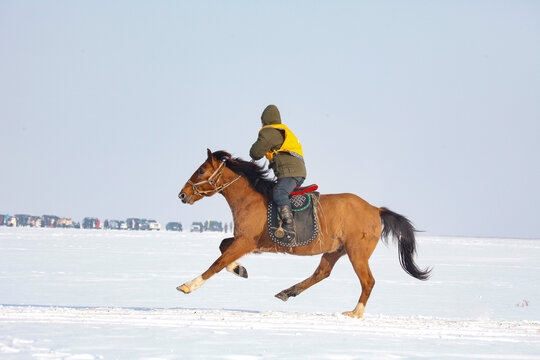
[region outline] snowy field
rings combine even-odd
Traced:
[[[350,319],[340,314],[354,308],[360,294],[360,284],[346,256],[339,261],[330,277],[297,297],[284,302],[273,297],[276,293],[310,276],[318,264],[320,257],[300,257],[272,254],[248,255],[240,261],[248,270],[249,280],[239,278],[225,271],[213,277],[198,290],[188,296],[174,289],[203,272],[219,255],[218,245],[225,234],[203,234],[61,229],[16,229],[0,227],[0,359],[228,359],[232,360],[277,359],[540,359],[540,240],[420,237],[417,261],[420,267],[434,266],[432,278],[425,283],[410,277],[400,268],[396,246],[379,244],[370,262],[376,282],[363,319]]]

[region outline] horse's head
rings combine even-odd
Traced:
[[[211,196],[221,191],[236,181],[240,176],[236,177],[232,180],[227,182],[223,177],[223,173],[226,166],[226,158],[222,162],[214,157],[211,151],[207,148],[207,159],[193,174],[181,190],[178,196],[183,203],[192,204],[206,196]]]

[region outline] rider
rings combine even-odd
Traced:
[[[283,223],[282,225],[287,241],[292,242],[296,235],[296,230],[289,196],[296,186],[300,186],[306,178],[306,170],[303,155],[302,148],[296,136],[290,131],[288,127],[281,123],[281,118],[278,108],[274,105],[268,105],[264,110],[261,117],[262,125],[262,129],[259,131],[257,140],[252,146],[250,150],[250,155],[254,160],[258,160],[265,156],[270,162],[269,167],[273,170],[277,180],[273,193],[273,200],[277,206],[278,212]]]

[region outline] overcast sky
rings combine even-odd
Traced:
[[[231,220],[230,210],[221,195],[187,206],[178,201],[177,193],[206,156],[206,149],[226,150],[246,160],[260,126],[260,113],[269,103],[278,105],[284,122],[295,132],[303,146],[308,172],[306,183],[318,183],[322,193],[354,192],[376,206],[385,206],[410,218],[417,227],[433,235],[462,235],[540,238],[540,1],[57,1],[0,1],[0,143],[3,151],[0,163],[0,213],[54,214],[81,220],[86,216],[105,218],[148,217],[164,222],[179,220],[186,226],[196,219]]]

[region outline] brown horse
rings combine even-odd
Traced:
[[[318,211],[319,235],[311,244],[292,248],[283,247],[273,242],[268,235],[267,214],[267,206],[272,197],[274,182],[266,177],[268,171],[255,163],[231,157],[229,153],[222,151],[212,152],[208,149],[208,158],[194,173],[178,195],[183,203],[192,204],[204,197],[220,193],[225,197],[232,211],[234,222],[234,237],[223,240],[220,246],[222,254],[206,271],[196,278],[176,288],[187,294],[201,287],[205,281],[224,268],[242,277],[247,277],[247,270],[235,261],[248,253],[259,252],[278,252],[299,255],[310,255],[323,254],[319,265],[311,277],[280,292],[275,296],[284,301],[298,295],[313,285],[328,277],[334,265],[343,255],[347,254],[360,281],[362,290],[358,303],[354,309],[343,314],[357,318],[362,317],[368,299],[375,283],[368,262],[380,238],[385,242],[390,234],[398,245],[400,262],[403,269],[412,276],[421,280],[427,280],[431,269],[420,270],[413,260],[416,249],[415,230],[408,219],[385,208],[376,208],[354,194],[336,194],[320,195]]]

